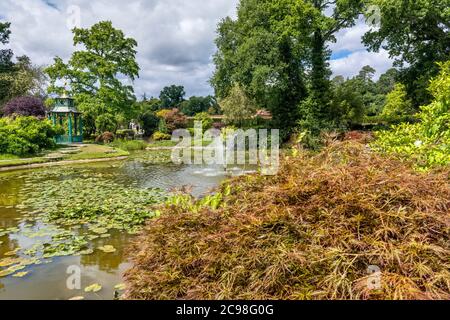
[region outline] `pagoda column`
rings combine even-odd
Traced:
[[[73,133],[72,120],[72,116],[69,112],[68,117],[68,124],[69,138],[69,142],[72,143],[73,141]]]

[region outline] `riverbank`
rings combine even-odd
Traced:
[[[422,299],[449,299],[450,237],[448,233],[450,188],[448,173],[418,173],[407,164],[375,154],[364,143],[344,142],[331,145],[319,154],[312,155],[301,151],[284,159],[279,175],[271,177],[253,175],[234,179],[226,183],[221,190],[221,203],[218,209],[204,207],[193,210],[183,202],[161,208],[161,218],[150,221],[130,250],[133,266],[125,275],[128,290],[125,296],[129,299]]]
[[[27,158],[7,157],[0,161],[0,172],[14,171],[16,170],[40,168],[45,167],[69,165],[73,164],[82,163],[109,161],[113,159],[118,160],[122,160],[129,156],[129,153],[120,149],[102,145],[92,144],[81,144],[77,145],[72,145],[61,147],[56,150],[47,153],[38,157]]]

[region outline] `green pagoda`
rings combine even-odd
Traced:
[[[82,114],[78,112],[75,106],[74,99],[70,98],[65,93],[63,96],[55,99],[55,105],[53,109],[49,113],[49,118],[55,126],[59,124],[61,126],[65,129],[65,134],[56,136],[56,142],[59,144],[83,143],[83,123]]]

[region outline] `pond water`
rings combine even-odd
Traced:
[[[60,224],[61,220],[54,220],[47,218],[49,213],[61,212],[61,205],[72,211],[76,209],[87,211],[91,202],[93,206],[114,206],[115,198],[125,203],[128,195],[144,192],[140,198],[130,199],[137,207],[142,204],[149,188],[161,188],[160,193],[184,186],[191,186],[190,191],[194,196],[200,196],[210,191],[229,175],[222,167],[212,166],[192,166],[168,164],[156,164],[149,160],[146,153],[138,152],[125,161],[88,164],[66,167],[58,167],[6,173],[0,174],[0,299],[67,299],[82,296],[86,299],[113,299],[117,285],[123,283],[122,274],[130,267],[126,254],[127,245],[135,236],[137,229],[126,229],[115,228],[114,222],[105,227],[105,223],[87,227],[81,224],[71,223]],[[83,289],[93,284],[98,284],[102,287],[101,291],[86,293]],[[76,282],[72,276],[80,271],[81,289],[72,289]],[[130,208],[128,203],[124,212]],[[154,202],[158,202],[156,195]]]

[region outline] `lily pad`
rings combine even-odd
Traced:
[[[29,274],[29,272],[27,271],[23,272],[20,272],[13,275],[13,277],[20,278],[21,278]]]
[[[3,277],[9,276],[10,275],[14,273],[16,271],[12,271],[8,269],[4,269],[6,270],[1,270],[0,273],[0,278]]]
[[[106,246],[99,247],[98,249],[106,253],[112,253],[116,252],[116,250],[113,246],[109,245],[104,245]]]
[[[91,230],[93,231],[91,232],[93,232],[100,235],[103,234],[105,234],[109,231],[105,228],[95,228]]]
[[[84,290],[86,293],[91,292],[95,293],[100,291],[101,289],[102,291],[102,286],[100,284],[94,283],[96,284],[93,284],[85,288]]]
[[[123,283],[119,284],[117,284],[114,288],[117,290],[122,291],[126,289],[126,285]]]

